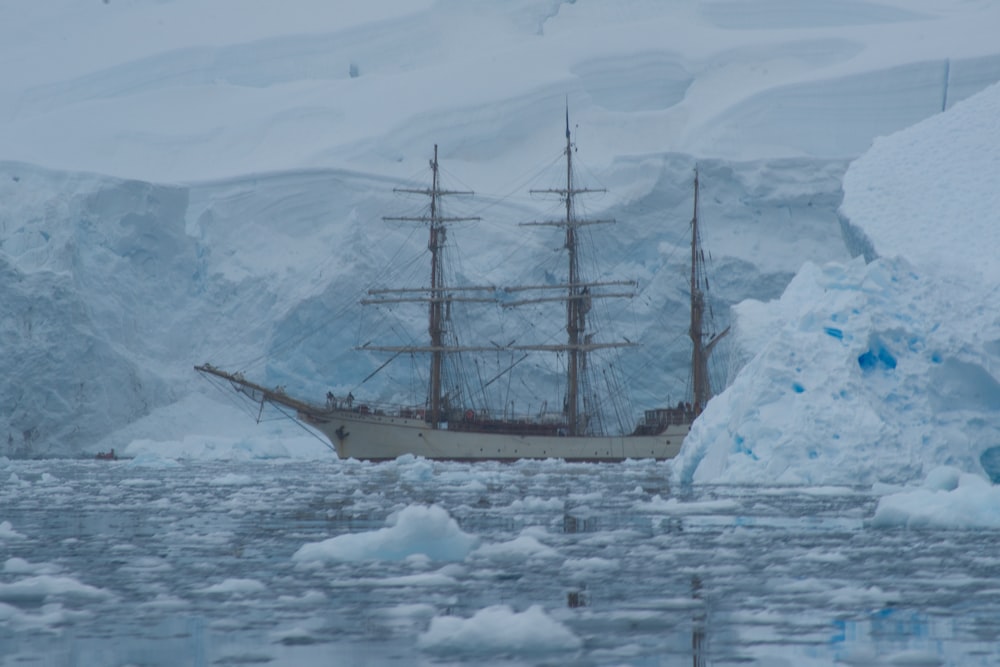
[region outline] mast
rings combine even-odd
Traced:
[[[578,348],[580,340],[586,329],[586,313],[590,307],[589,301],[585,304],[576,296],[582,293],[576,285],[579,281],[579,270],[576,249],[576,229],[571,223],[573,216],[572,198],[574,193],[572,186],[572,149],[567,106],[566,115],[566,146],[565,150],[567,171],[565,204],[566,208],[566,235],[565,246],[567,250],[569,267],[568,269],[567,328],[569,350],[568,355],[567,382],[567,420],[570,426],[570,435],[576,435],[579,426],[579,376],[581,364],[585,364],[586,351]]]
[[[446,241],[446,225],[453,222],[468,221],[479,221],[479,217],[444,217],[440,211],[440,199],[447,195],[473,195],[471,191],[441,190],[439,180],[438,145],[434,144],[434,158],[430,162],[432,173],[432,183],[429,189],[395,188],[395,192],[423,194],[430,198],[429,214],[425,216],[385,217],[385,221],[406,221],[426,223],[429,229],[428,249],[431,253],[430,288],[391,290],[370,290],[369,295],[420,293],[420,295],[405,296],[393,299],[382,298],[363,300],[362,304],[375,303],[408,302],[426,301],[428,305],[428,332],[430,343],[427,347],[366,347],[365,349],[402,352],[406,351],[415,352],[421,351],[430,353],[430,373],[428,393],[428,420],[433,428],[437,428],[443,419],[443,396],[442,383],[444,356],[446,352],[462,350],[467,348],[450,348],[445,344],[447,303],[454,301],[445,282],[442,251]],[[485,298],[465,297],[462,301],[490,301]],[[490,288],[468,287],[463,290],[481,290]]]
[[[696,166],[694,180],[694,198],[691,241],[690,312],[690,322],[689,335],[692,341],[692,392],[695,412],[700,413],[712,396],[708,367],[708,359],[713,348],[729,331],[729,327],[717,335],[705,334],[704,320],[706,304],[704,286],[706,290],[708,286],[704,268],[705,261],[701,243],[698,214],[699,208],[699,182],[698,171]]]
[[[566,322],[567,342],[565,346],[531,346],[524,349],[548,349],[565,350],[567,354],[567,389],[564,411],[566,416],[569,435],[583,434],[587,426],[587,415],[581,404],[581,389],[582,375],[586,368],[588,351],[599,348],[621,346],[628,344],[607,344],[593,343],[587,332],[587,314],[591,307],[592,296],[633,296],[629,294],[607,294],[591,295],[589,287],[604,284],[634,284],[633,282],[609,283],[587,283],[580,280],[579,270],[577,229],[585,225],[610,223],[614,220],[582,220],[575,217],[573,198],[578,194],[606,192],[602,189],[575,188],[573,184],[572,159],[572,145],[567,105],[565,134],[566,142],[566,187],[562,189],[531,190],[532,193],[548,193],[563,196],[565,203],[565,220],[556,221],[521,223],[525,225],[542,225],[565,227],[565,246],[568,257],[568,278],[565,297],[558,297],[566,301]]]
[[[432,174],[432,186],[430,194],[430,211],[428,248],[431,253],[431,266],[430,283],[432,296],[442,295],[444,287],[441,251],[446,235],[444,225],[439,218],[437,207],[439,191],[438,147],[435,143],[433,161],[431,162]],[[431,353],[430,382],[429,393],[431,422],[435,427],[440,422],[441,412],[441,378],[443,354],[441,350],[443,343],[443,320],[442,316],[443,302],[439,299],[432,299],[429,304],[429,319],[428,330],[431,347],[436,349]]]

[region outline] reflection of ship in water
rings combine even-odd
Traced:
[[[702,595],[702,583],[699,576],[693,574],[691,581],[692,598],[697,603],[692,619],[692,661],[693,667],[706,667],[706,612],[705,605]]]
[[[590,312],[595,302],[635,296],[634,280],[589,280],[581,270],[582,229],[614,221],[589,219],[576,215],[576,197],[599,191],[575,186],[573,152],[567,113],[565,154],[566,187],[531,192],[560,196],[565,209],[562,218],[521,225],[558,228],[564,235],[565,279],[548,284],[503,287],[450,284],[445,279],[453,274],[444,263],[449,224],[479,218],[449,217],[442,212],[442,201],[450,195],[471,194],[441,188],[436,145],[431,163],[431,187],[399,190],[429,197],[429,208],[421,215],[386,219],[424,224],[429,229],[430,275],[429,286],[369,290],[362,304],[379,305],[414,303],[427,307],[427,343],[416,345],[365,345],[358,349],[392,355],[385,365],[400,355],[428,355],[429,367],[426,394],[418,403],[405,406],[376,404],[370,401],[338,400],[329,393],[325,405],[314,404],[246,380],[242,373],[231,373],[207,364],[196,367],[199,372],[225,380],[255,400],[293,409],[300,420],[326,434],[341,458],[380,460],[411,454],[429,458],[458,460],[544,458],[595,461],[618,461],[630,458],[674,458],[695,417],[711,396],[707,367],[708,354],[722,336],[704,333],[706,277],[698,223],[698,178],[695,172],[691,251],[691,319],[689,333],[693,343],[691,400],[676,406],[645,411],[641,421],[617,434],[606,432],[601,414],[607,402],[625,394],[621,384],[599,379],[591,361],[592,352],[633,346],[629,340],[602,341],[591,327]],[[513,309],[534,304],[555,304],[564,312],[565,340],[555,342],[471,345],[458,342],[453,320],[459,307],[479,303]],[[514,414],[513,399],[490,405],[486,388],[534,352],[555,353],[565,365],[565,387],[559,399],[541,405],[562,405],[558,412],[543,409],[533,414]],[[502,352],[512,354],[512,361],[499,375],[472,383],[460,367],[465,354]],[[614,408],[619,418],[626,410]]]
[[[690,579],[691,613],[690,620],[691,624],[690,647],[693,667],[706,667],[708,650],[707,629],[707,606],[703,593],[703,584],[700,576],[692,575]],[[569,609],[576,609],[591,607],[593,603],[589,595],[587,582],[583,581],[566,592],[566,604]],[[597,523],[565,514],[563,527],[565,533],[593,532],[599,530]],[[677,651],[681,650],[678,646]]]

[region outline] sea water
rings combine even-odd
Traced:
[[[551,461],[463,464],[407,458],[381,464],[329,461],[1,461],[0,475],[0,665],[657,665],[1000,665],[1000,535],[996,531],[880,528],[869,524],[878,500],[869,488],[670,486],[664,463],[573,464]]]

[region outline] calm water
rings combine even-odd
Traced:
[[[141,466],[125,462],[36,461],[0,463],[0,536],[0,664],[5,665],[597,665],[1000,665],[1000,533],[985,531],[906,531],[867,528],[877,500],[866,489],[706,488],[670,489],[664,464],[582,465],[540,461],[515,464],[442,464],[413,460],[374,465],[332,462],[194,462]],[[550,550],[533,554],[496,550],[457,562],[362,562],[306,566],[291,559],[298,547],[344,533],[377,530],[390,513],[415,503],[437,503],[485,545],[509,542],[526,530]],[[417,640],[435,616],[467,617],[498,603],[520,611],[537,604],[584,642],[580,652],[480,650],[475,644],[435,653],[418,649]]]

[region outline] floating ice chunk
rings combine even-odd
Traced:
[[[15,472],[11,472],[7,479],[7,483],[11,486],[27,486],[28,482],[21,480],[19,476]]]
[[[60,626],[65,626],[74,620],[87,616],[86,612],[75,612],[64,609],[61,604],[45,604],[40,607],[39,613],[35,614],[30,613],[18,607],[0,602],[0,624],[19,629],[50,629],[55,630]]]
[[[537,604],[518,614],[505,604],[484,608],[468,619],[450,616],[438,616],[433,618],[427,631],[418,637],[418,646],[424,650],[439,652],[479,653],[484,652],[531,653],[578,650],[583,643],[563,624],[553,619]]]
[[[0,600],[44,600],[51,597],[82,597],[99,599],[112,597],[109,592],[80,582],[72,577],[47,575],[39,575],[11,583],[0,583]]]
[[[378,578],[359,578],[355,577],[345,580],[330,582],[331,586],[343,588],[369,587],[374,588],[414,588],[441,589],[457,585],[457,579],[444,569],[433,572]]]
[[[400,469],[400,479],[405,482],[414,483],[426,482],[433,479],[434,471],[433,465],[430,461],[408,454],[395,459]]]
[[[255,579],[239,578],[228,578],[221,582],[207,587],[200,590],[200,592],[208,594],[241,595],[250,595],[262,592],[266,590],[266,586],[261,582]]]
[[[59,571],[58,566],[48,563],[32,563],[24,559],[16,557],[11,557],[6,560],[3,567],[4,572],[12,574],[53,574]]]
[[[565,505],[565,501],[560,498],[555,498],[543,499],[536,496],[528,496],[522,499],[517,499],[512,502],[508,509],[517,512],[534,512],[559,511],[563,509]]]
[[[939,466],[929,472],[924,482],[923,486],[927,488],[942,491],[953,491],[958,488],[962,475],[962,471],[950,466]]]
[[[411,505],[387,519],[387,527],[372,532],[343,534],[320,542],[304,544],[292,557],[297,561],[359,561],[372,560],[401,561],[414,554],[424,554],[434,561],[459,561],[464,559],[478,542],[478,538],[462,531],[455,520],[440,506]]]
[[[556,550],[542,543],[532,535],[523,533],[514,539],[506,542],[482,545],[474,552],[474,556],[480,556],[495,560],[520,560],[530,558],[552,558],[560,556]]]
[[[12,524],[8,521],[2,521],[0,524],[0,541],[7,541],[24,539],[24,535],[16,531],[12,528]]]
[[[244,475],[232,473],[227,473],[219,477],[214,478],[209,483],[213,486],[245,486],[253,484],[253,479],[248,475]]]
[[[727,499],[684,503],[675,498],[669,498],[665,500],[659,495],[655,495],[649,502],[637,502],[633,505],[637,511],[659,513],[684,515],[703,514],[711,514],[734,511],[739,509],[739,504],[735,501]]]
[[[948,468],[937,468],[929,473],[923,487],[892,494],[881,498],[872,519],[872,525],[878,527],[969,529],[977,528],[1000,529],[1000,487],[994,486],[981,477]]]

